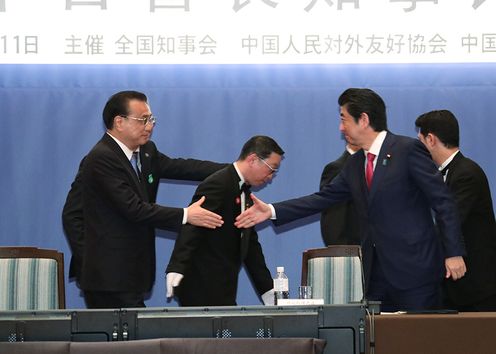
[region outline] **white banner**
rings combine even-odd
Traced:
[[[312,63],[434,63],[496,62],[496,0],[85,0],[0,0],[0,63],[133,64],[245,64],[256,63],[279,64]]]

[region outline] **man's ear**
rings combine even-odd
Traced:
[[[250,164],[257,160],[258,158],[257,154],[253,152],[254,153],[249,154],[246,159]]]
[[[364,112],[363,111],[360,115],[358,124],[359,123],[364,127],[370,126],[370,122],[368,114]]]
[[[425,137],[425,139],[428,145],[431,147],[435,146],[438,142],[439,140],[434,134],[430,133],[428,133]]]
[[[122,125],[124,117],[123,119],[122,117],[118,115],[113,118],[113,129],[120,130],[121,130]]]

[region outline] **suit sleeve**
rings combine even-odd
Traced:
[[[462,226],[466,220],[468,215],[477,203],[480,197],[478,193],[480,186],[488,184],[482,171],[470,166],[471,170],[461,170],[456,172],[457,174],[456,178],[454,178],[452,183],[450,183],[449,188],[454,195],[457,205]]]
[[[443,181],[428,152],[424,146],[420,141],[415,140],[408,158],[411,178],[415,180],[417,185],[422,191],[428,200],[432,208],[436,213],[436,221],[439,227],[442,237],[442,241],[446,257],[461,256],[465,255],[465,249],[462,236],[459,217],[456,205],[453,196]]]
[[[209,229],[187,224],[182,226],[181,230],[175,243],[174,249],[165,273],[174,272],[183,274],[187,273],[189,266],[189,262],[193,259],[194,253],[198,248],[209,236],[209,234],[217,231]],[[222,214],[223,198],[223,192],[224,186],[222,181],[210,179],[199,185],[194,195],[191,203],[197,202],[202,196],[206,196],[206,200],[202,205],[202,207],[215,213]]]
[[[265,259],[263,253],[262,248],[258,240],[258,236],[255,230],[253,228],[250,234],[250,243],[247,255],[245,259],[244,263],[251,278],[260,296],[273,288],[273,281],[269,270],[267,267]]]
[[[134,223],[146,223],[151,226],[169,229],[178,229],[182,222],[183,213],[183,209],[163,206],[153,203],[146,202],[137,193],[134,187],[130,185],[129,172],[113,154],[96,152],[86,158],[82,176],[85,190],[90,194],[95,193],[96,195],[90,195],[88,200],[102,200],[97,195],[101,197],[117,211],[123,217]],[[98,205],[92,207],[98,208]]]
[[[217,163],[209,161],[199,160],[193,159],[171,158],[157,151],[159,155],[160,171],[160,178],[181,180],[202,181],[213,173],[229,165],[227,164]]]
[[[82,259],[84,252],[84,224],[82,198],[82,182],[81,180],[84,158],[80,164],[76,177],[72,184],[62,211],[62,220],[64,231],[70,247],[72,255],[70,270],[76,272],[76,274],[69,274],[70,277],[75,276],[77,279],[82,266]]]

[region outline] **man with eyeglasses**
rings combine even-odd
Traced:
[[[199,185],[192,200],[193,204],[203,196],[207,196],[203,207],[222,216],[224,223],[219,229],[207,229],[188,224],[183,226],[176,242],[167,270],[167,297],[177,296],[181,306],[225,306],[236,305],[239,269],[244,264],[264,304],[273,305],[273,282],[270,272],[267,268],[257,233],[253,227],[240,230],[234,226],[235,218],[252,204],[249,187],[262,185],[272,180],[279,167],[284,152],[272,138],[265,136],[254,136],[244,144],[238,160],[224,169],[213,174]]]
[[[181,225],[187,223],[211,229],[219,228],[223,223],[221,216],[201,207],[206,198],[202,198],[185,209],[162,206],[155,203],[160,178],[199,181],[227,165],[191,159],[173,159],[161,153],[150,139],[156,120],[152,114],[145,95],[135,91],[122,91],[110,97],[103,111],[103,119],[107,130],[103,137],[86,156],[69,193],[63,213],[64,226],[77,263],[71,265],[82,290],[88,308],[108,308],[143,307],[145,294],[151,290],[155,277],[155,227],[177,231]]]

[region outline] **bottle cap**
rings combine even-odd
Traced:
[[[284,267],[282,266],[278,266],[277,268],[277,272],[280,273],[280,272],[284,272]]]

